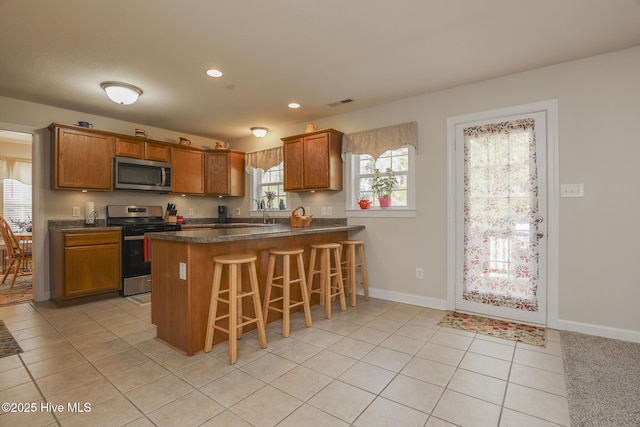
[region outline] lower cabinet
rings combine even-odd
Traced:
[[[111,296],[117,294],[121,288],[121,236],[120,231],[72,232],[50,232],[51,299],[63,304],[77,302],[102,296]]]

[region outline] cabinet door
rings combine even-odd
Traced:
[[[326,133],[304,137],[303,154],[303,180],[305,189],[326,189],[330,187],[329,176],[329,139]]]
[[[284,173],[284,190],[287,191],[303,190],[303,137],[292,139],[284,142],[283,147]]]
[[[206,172],[205,183],[205,193],[212,195],[229,195],[231,189],[229,171],[229,163],[230,157],[228,152],[222,153],[206,153],[206,164],[205,168]]]
[[[134,158],[138,159],[142,159],[144,154],[144,145],[142,141],[128,140],[120,138],[116,138],[115,143],[115,155],[117,156]]]
[[[215,195],[238,196],[244,196],[245,192],[244,169],[244,163],[245,153],[233,151],[226,151],[224,152],[208,152],[206,155],[206,164],[205,169],[206,173],[205,180],[205,190],[206,194]]]
[[[148,160],[160,161],[165,162],[170,162],[171,158],[171,154],[170,147],[167,145],[158,144],[149,142],[145,142],[145,151],[144,158]]]
[[[120,243],[114,244],[65,247],[64,296],[68,298],[98,293],[108,291],[119,290],[121,286],[121,265],[120,260],[121,254]]]
[[[195,150],[190,150],[172,147],[171,153],[172,175],[172,192],[176,193],[193,194],[204,194],[204,152]]]
[[[112,165],[114,154],[114,137],[61,128],[56,128],[53,157],[54,167],[54,189],[81,189],[110,191],[112,187]]]

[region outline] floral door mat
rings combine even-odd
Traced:
[[[437,325],[447,327],[468,331],[519,342],[527,344],[546,347],[546,328],[495,319],[456,312],[449,312]]]
[[[134,295],[127,297],[127,300],[137,305],[146,305],[151,303],[151,292],[146,292],[148,293],[145,293]]]
[[[4,321],[0,320],[0,358],[13,355],[18,353],[22,353],[23,351],[20,346],[16,341],[6,326]]]

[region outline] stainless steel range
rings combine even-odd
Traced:
[[[163,219],[163,206],[115,205],[108,205],[107,210],[107,226],[122,226],[122,265],[123,283],[121,294],[127,296],[151,291],[150,262],[145,261],[145,249],[144,234],[152,232],[179,231],[181,227],[177,224],[165,223]]]

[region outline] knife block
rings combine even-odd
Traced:
[[[164,217],[164,221],[167,223],[176,223],[177,221],[177,216],[175,215],[170,215],[169,212],[166,212]]]

